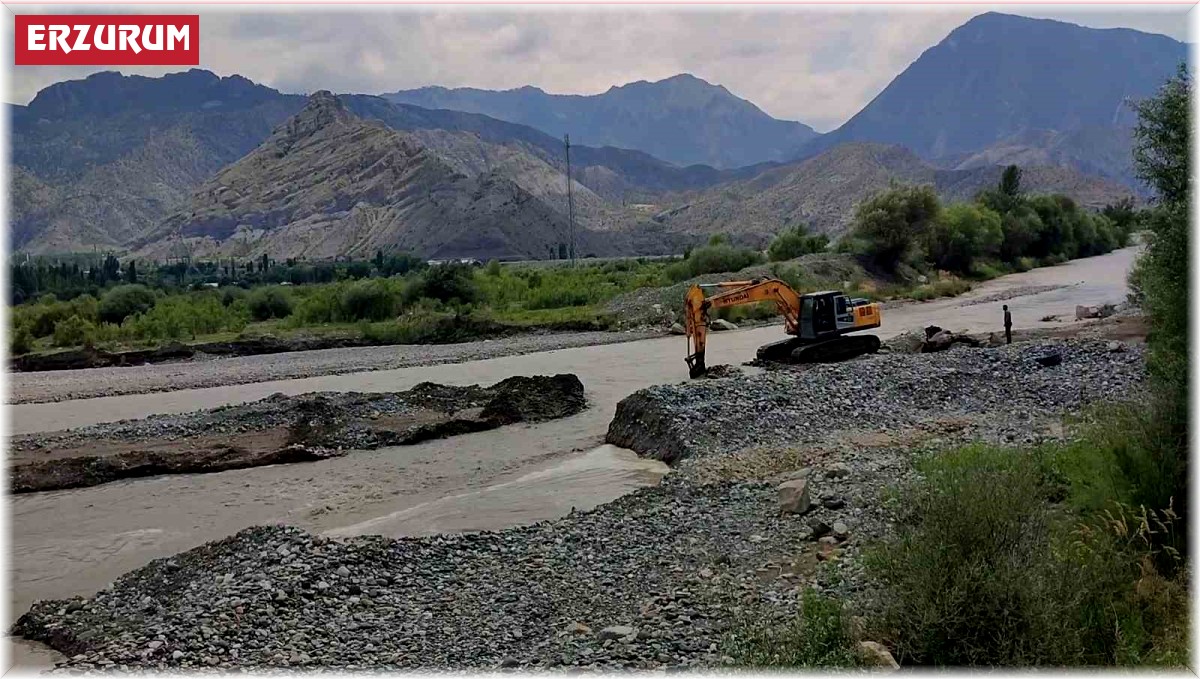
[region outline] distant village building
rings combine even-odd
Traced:
[[[427,260],[427,265],[432,266],[438,266],[455,263],[472,266],[482,266],[483,262],[474,258],[459,258],[457,259],[443,259]]]

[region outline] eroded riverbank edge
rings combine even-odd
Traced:
[[[9,464],[10,492],[19,493],[89,487],[119,480],[159,475],[212,473],[258,466],[311,462],[389,446],[401,446],[524,422],[540,422],[575,415],[587,406],[584,387],[576,375],[564,374],[552,376],[511,377],[489,386],[452,386],[426,382],[405,391],[377,393],[331,392],[289,396],[278,394],[247,404],[219,407],[181,415],[154,415],[138,420],[98,425],[63,432],[19,436],[10,440]]]

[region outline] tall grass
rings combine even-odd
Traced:
[[[1175,662],[1180,656],[1178,626],[1186,609],[1186,587],[1163,574],[1156,564],[1175,556],[1157,544],[1155,532],[1169,532],[1173,514],[1112,504],[1103,512],[1076,514],[1055,503],[1063,467],[1055,465],[1055,450],[1026,451],[978,445],[933,454],[918,463],[922,478],[898,491],[900,519],[895,536],[874,548],[867,561],[869,573],[882,590],[875,632],[890,644],[901,663],[952,666],[1063,666]],[[1160,528],[1142,530],[1142,521]]]

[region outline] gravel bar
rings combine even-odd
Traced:
[[[670,463],[690,456],[735,451],[768,441],[778,444],[799,444],[824,437],[828,431],[887,431],[929,419],[990,413],[1010,420],[1071,411],[1090,401],[1122,398],[1136,388],[1145,374],[1143,347],[1116,342],[1071,339],[1030,341],[993,348],[971,348],[959,344],[943,352],[924,354],[879,354],[837,364],[780,367],[757,374],[650,387],[628,397],[619,404],[606,441]],[[1047,367],[1038,362],[1055,355],[1062,363]]]

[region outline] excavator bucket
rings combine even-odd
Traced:
[[[694,379],[704,376],[707,373],[703,353],[698,353],[686,357],[685,360],[689,368],[689,378]]]

